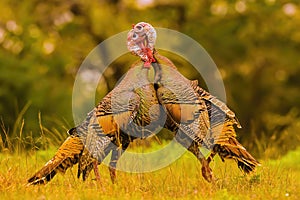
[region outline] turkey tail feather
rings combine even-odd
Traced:
[[[28,185],[45,184],[48,182],[59,172],[65,173],[66,170],[71,167],[75,164],[78,163],[79,157],[84,147],[82,142],[80,138],[75,136],[69,136],[65,141],[58,150],[53,158],[46,163],[42,169],[35,173],[32,177],[28,179]]]
[[[260,164],[237,140],[234,128],[232,122],[227,122],[223,125],[223,129],[222,132],[217,138],[215,142],[216,145],[214,146],[213,151],[217,153],[218,153],[222,160],[227,159],[232,159],[236,161],[239,168],[244,172],[248,174],[249,173],[255,170],[256,166],[260,166]]]
[[[226,145],[216,145],[214,149],[220,156],[223,161],[225,160],[223,159],[232,159],[236,161],[239,168],[244,172],[248,174],[249,173],[255,170],[256,166],[260,166],[259,162],[254,159],[252,155],[248,152],[247,152],[245,148],[240,148],[236,146],[228,145],[224,144]]]

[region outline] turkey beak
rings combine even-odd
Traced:
[[[141,50],[145,50],[147,48],[148,44],[147,35],[145,34],[141,36],[139,40],[138,42],[137,40],[137,45],[139,46]]]

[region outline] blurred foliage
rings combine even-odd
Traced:
[[[95,0],[91,1],[75,0],[47,0],[43,1],[35,0],[26,1],[8,0],[1,0],[0,5],[0,103],[0,115],[5,126],[5,131],[13,137],[17,135],[20,130],[16,130],[16,120],[24,117],[24,126],[19,126],[25,133],[34,137],[39,137],[41,132],[38,113],[42,112],[43,126],[57,129],[64,132],[72,123],[72,87],[77,70],[84,59],[96,45],[115,34],[130,29],[132,23],[143,21],[149,22],[154,26],[175,29],[189,36],[199,42],[208,52],[216,63],[224,79],[229,106],[234,110],[242,123],[243,129],[239,131],[240,137],[249,148],[257,147],[263,151],[274,144],[287,150],[293,148],[298,145],[299,141],[298,133],[300,121],[300,94],[299,87],[300,61],[299,57],[300,47],[300,8],[296,1],[288,0],[269,0],[259,1],[251,0],[183,1],[131,0],[127,1],[117,0]],[[105,79],[98,88],[100,96],[104,96],[111,89],[128,68],[128,62],[125,58],[113,63],[104,74]],[[181,66],[179,70],[190,79],[200,78]],[[27,112],[22,112],[25,107]],[[4,133],[0,133],[4,139]]]

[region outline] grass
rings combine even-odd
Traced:
[[[208,183],[202,178],[201,173],[200,164],[190,153],[186,152],[180,159],[168,166],[160,170],[154,172],[141,174],[134,174],[123,172],[118,172],[117,184],[111,184],[107,167],[103,164],[99,166],[101,177],[101,184],[95,181],[93,172],[86,182],[76,179],[77,168],[76,166],[63,175],[59,174],[47,185],[26,187],[26,181],[33,173],[44,165],[54,154],[56,148],[52,148],[45,151],[39,151],[29,154],[15,153],[17,154],[4,153],[0,154],[0,199],[36,199],[40,200],[47,199],[161,199],[244,199],[299,199],[300,195],[299,191],[300,185],[300,149],[290,152],[285,156],[278,160],[261,160],[262,166],[258,168],[256,172],[249,176],[244,176],[237,168],[235,163],[231,162],[221,162],[217,156],[215,160],[211,165],[218,180],[215,184]]]
[[[41,137],[35,140],[30,136],[26,137],[23,133],[24,122],[20,119],[15,127],[21,127],[13,129],[13,134],[9,133],[3,122],[0,123],[1,129],[6,140],[0,137],[0,148],[2,153],[0,153],[0,199],[35,199],[39,200],[50,199],[161,199],[244,199],[299,199],[300,195],[299,191],[300,185],[300,149],[290,152],[283,157],[276,160],[267,159],[269,154],[268,148],[264,150],[265,159],[260,161],[263,165],[258,168],[256,172],[249,176],[244,176],[234,162],[221,162],[217,156],[211,164],[214,173],[218,180],[212,184],[208,183],[202,178],[201,171],[201,166],[194,156],[187,152],[179,159],[170,165],[155,172],[139,174],[118,171],[116,184],[111,183],[107,166],[103,164],[99,166],[101,177],[101,183],[96,182],[93,172],[85,183],[76,178],[77,166],[69,170],[64,175],[58,174],[51,182],[46,185],[38,186],[26,186],[27,180],[51,158],[66,135],[61,135],[59,130],[54,129],[49,130],[42,125],[41,115],[39,113],[39,118]],[[131,146],[130,151],[143,152],[150,152],[161,148],[165,143],[159,145],[152,141],[151,145],[147,145],[146,149],[136,145]],[[48,149],[36,151],[37,147],[37,142]],[[31,151],[25,151],[25,144],[30,147]]]

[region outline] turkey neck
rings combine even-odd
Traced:
[[[161,79],[162,75],[162,73],[161,66],[157,63],[159,62],[155,62],[153,63],[152,64],[152,65],[154,69],[155,74],[154,79],[154,85],[159,84],[160,84]]]

